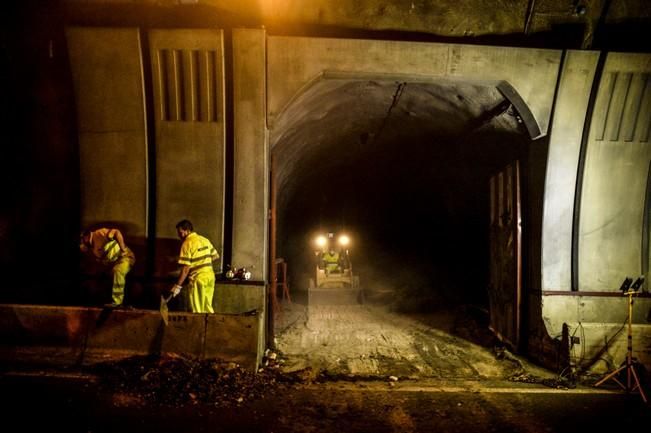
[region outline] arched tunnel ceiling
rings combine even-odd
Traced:
[[[502,114],[506,101],[493,84],[449,81],[412,81],[383,79],[321,78],[291,101],[272,128],[270,138],[278,190],[281,191],[279,209],[291,198],[297,187],[307,177],[324,175],[337,166],[354,164],[357,160],[390,156],[393,151],[408,150],[419,155],[436,152],[437,142],[452,137],[458,140],[488,122],[493,121],[493,127],[511,131],[519,128],[516,117]]]
[[[384,273],[397,263],[404,263],[403,276],[393,287],[407,283],[441,293],[456,293],[463,284],[470,290],[483,289],[486,275],[488,178],[497,169],[516,158],[528,136],[515,111],[493,83],[444,80],[433,81],[396,79],[321,77],[292,100],[270,128],[270,138],[277,189],[277,252],[292,264],[294,284],[305,285],[301,273],[310,268],[306,248],[315,229],[337,230],[343,227],[359,237],[356,265],[366,283],[373,281],[385,284],[395,276]],[[454,281],[462,266],[473,262],[474,273],[465,275],[466,283]]]

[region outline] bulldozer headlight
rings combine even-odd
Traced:
[[[348,246],[350,242],[350,238],[346,235],[340,235],[338,239],[338,243],[342,246]]]
[[[321,248],[325,247],[327,243],[327,240],[325,236],[321,235],[315,239],[315,241],[316,245]]]

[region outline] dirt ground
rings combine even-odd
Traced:
[[[387,379],[424,379],[429,378],[474,380],[505,379],[526,374],[549,379],[557,375],[530,363],[526,359],[514,356],[502,347],[489,330],[485,311],[476,306],[460,306],[453,309],[436,311],[428,314],[408,314],[392,311],[390,306],[381,304],[323,305],[284,304],[278,318],[276,332],[276,348],[281,358],[283,371],[290,372],[310,367],[332,377],[349,377]]]

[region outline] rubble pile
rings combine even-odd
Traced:
[[[119,361],[102,363],[90,368],[100,379],[100,386],[106,391],[131,395],[144,404],[181,407],[190,404],[206,404],[222,407],[238,405],[244,402],[259,399],[274,394],[291,385],[305,381],[305,376],[301,372],[283,373],[277,368],[260,368],[257,373],[243,368],[232,362],[226,362],[216,359],[201,360],[172,355],[136,356]]]

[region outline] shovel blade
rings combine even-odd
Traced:
[[[163,295],[161,295],[160,308],[160,310],[161,316],[166,326],[168,325],[169,319],[169,312],[168,308],[167,301]]]

